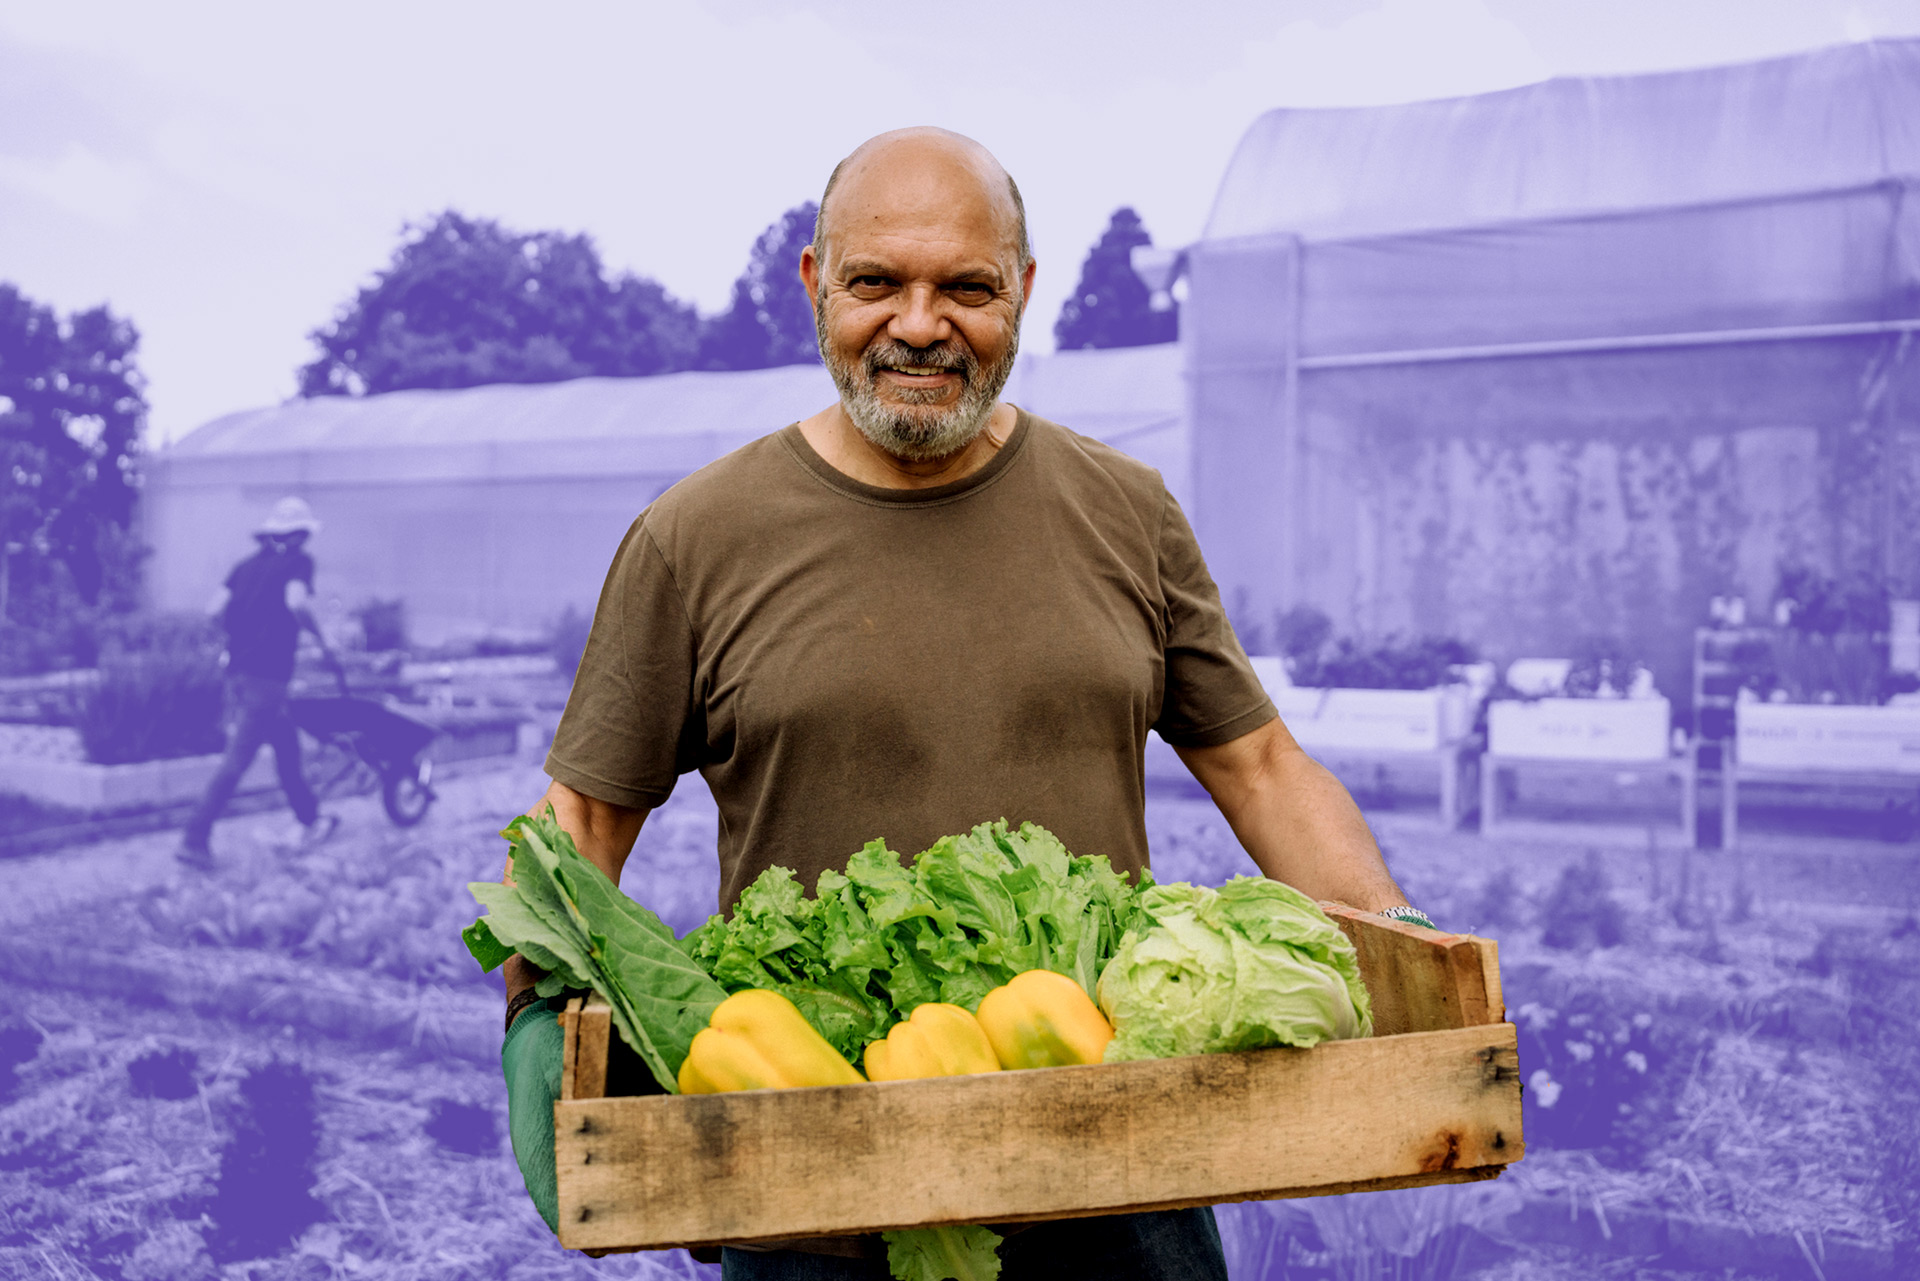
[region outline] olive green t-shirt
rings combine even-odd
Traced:
[[[660,806],[682,774],[699,770],[718,802],[722,909],[769,865],[791,867],[805,887],[876,837],[906,856],[986,820],[1033,821],[1053,831],[1074,853],[1106,855],[1123,872],[1147,867],[1143,756],[1149,727],[1176,746],[1230,742],[1277,715],[1229,626],[1189,525],[1156,471],[1111,448],[1022,411],[1006,444],[974,474],[935,489],[903,490],[864,485],[826,464],[794,425],[738,449],[673,486],[638,517],[613,560],[546,772],[584,794],[633,808]]]

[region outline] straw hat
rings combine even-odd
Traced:
[[[254,532],[258,535],[281,535],[304,531],[311,536],[319,532],[320,524],[307,503],[299,497],[289,496],[278,501],[264,521]]]

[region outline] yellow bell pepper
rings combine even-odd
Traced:
[[[701,1094],[742,1090],[849,1084],[864,1078],[820,1035],[789,1000],[775,992],[751,989],[733,994],[716,1007],[707,1027],[695,1035],[677,1081],[682,1094]]]
[[[977,1017],[1002,1067],[1009,1069],[1099,1063],[1114,1032],[1096,1005],[1075,980],[1053,971],[1038,969],[1021,973],[1006,984],[990,992],[980,1003]]]
[[[867,1078],[876,1081],[909,1079],[997,1071],[1001,1067],[979,1021],[962,1006],[933,1002],[915,1006],[908,1019],[896,1024],[885,1039],[868,1044],[864,1058]]]

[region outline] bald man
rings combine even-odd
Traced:
[[[820,349],[839,401],[692,474],[641,513],[617,553],[546,769],[553,782],[543,797],[583,852],[616,881],[645,818],[689,771],[700,771],[720,807],[721,909],[769,865],[791,867],[805,886],[877,836],[906,851],[993,818],[1044,824],[1077,853],[1106,855],[1122,872],[1147,868],[1143,766],[1149,728],[1176,747],[1262,871],[1316,896],[1374,910],[1406,908],[1353,801],[1291,740],[1232,633],[1187,522],[1155,471],[1110,448],[1001,401],[1035,274],[1019,191],[980,144],[940,129],[912,129],[872,138],[835,168],[798,270],[815,307]],[[1008,1235],[1003,1278],[1225,1278],[1211,1212],[1190,1210],[1042,1224]],[[886,1277],[879,1241],[839,1237],[772,1251],[724,1251],[729,1281]],[[553,1040],[552,1019],[516,1019],[538,974],[517,957],[508,963],[509,1031]]]

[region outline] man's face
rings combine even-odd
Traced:
[[[803,256],[802,276],[814,298],[820,350],[850,420],[873,445],[905,461],[946,458],[972,442],[984,428],[1017,356],[1019,325],[1034,270],[1020,267],[1010,206],[977,171],[936,157],[881,158],[844,179],[829,200],[831,225],[824,246],[810,247]]]

